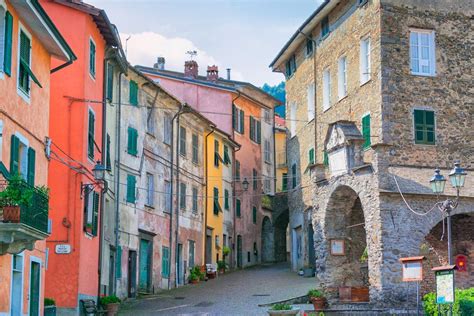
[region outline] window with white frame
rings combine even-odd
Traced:
[[[271,124],[271,119],[270,110],[265,109],[263,110],[264,112],[264,121],[269,124]]]
[[[271,163],[271,145],[269,140],[267,139],[265,139],[264,144],[264,161],[267,163]]]
[[[290,106],[290,133],[291,137],[295,136],[296,132],[296,102],[292,102]]]
[[[338,65],[338,94],[339,100],[343,98],[347,95],[347,60],[346,56],[343,56],[339,58]]]
[[[18,133],[11,136],[10,153],[10,174],[19,174],[29,185],[34,185],[35,181],[35,150],[29,146],[28,139]]]
[[[310,121],[314,119],[315,115],[315,87],[314,83],[311,83],[311,84],[307,86],[307,109],[308,121]]]
[[[165,114],[164,117],[164,125],[163,123],[164,129],[164,137],[163,142],[166,144],[171,145],[171,138],[172,124],[172,120],[170,115],[169,114]]]
[[[153,174],[149,173],[146,174],[147,188],[147,193],[146,204],[149,206],[153,206],[154,204],[154,178]]]
[[[370,38],[366,38],[361,40],[360,45],[360,85],[364,84],[370,80],[371,76],[371,68],[370,55],[371,47]]]
[[[92,77],[95,78],[96,72],[96,46],[92,38],[90,38],[89,41],[89,72]]]
[[[330,70],[326,68],[323,72],[323,110],[326,110],[330,108],[331,104],[331,83]]]
[[[430,30],[424,30],[414,29],[410,31],[410,61],[411,73],[416,75],[429,76],[434,76],[436,72],[435,49],[435,35],[434,31]]]

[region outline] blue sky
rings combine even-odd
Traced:
[[[184,62],[187,58],[186,50],[198,50],[196,59],[200,66],[200,73],[204,74],[207,64],[219,65],[220,75],[224,77],[226,68],[232,68],[232,79],[249,81],[260,86],[264,83],[276,84],[284,79],[282,74],[272,73],[268,66],[281,48],[298,27],[316,8],[321,1],[314,0],[162,0],[85,0],[100,8],[105,9],[110,19],[119,29],[124,47],[126,38],[131,35],[128,45],[128,58],[132,64],[152,65],[155,61],[156,57],[160,55],[166,57],[166,69],[182,71]]]

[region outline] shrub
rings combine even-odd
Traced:
[[[465,290],[455,289],[455,301],[453,305],[453,315],[465,316],[470,315],[474,315],[474,288],[464,289]],[[423,305],[424,311],[426,316],[438,316],[445,315],[449,311],[450,307],[448,304],[442,304],[440,307],[441,313],[438,313],[438,306],[436,303],[436,294],[432,292],[427,294],[423,298]]]
[[[309,298],[313,297],[318,298],[324,297],[324,293],[322,291],[315,289],[310,289],[307,294]]]
[[[272,305],[271,311],[272,310],[292,310],[292,306],[290,304],[279,303]]]
[[[105,296],[100,298],[100,304],[106,306],[104,305],[115,303],[120,303],[121,301],[117,296],[113,295],[109,296]]]
[[[55,302],[54,299],[50,298],[44,298],[44,306],[55,306]]]
[[[19,205],[30,206],[33,194],[33,188],[26,183],[18,174],[14,174],[8,182],[7,186],[4,190],[0,192],[0,207],[9,206],[21,206]]]
[[[219,270],[223,270],[227,269],[228,266],[226,262],[222,260],[221,260],[217,262],[217,266]]]
[[[205,276],[205,273],[202,272],[199,266],[195,266],[190,270],[190,274],[189,279],[192,280],[196,280],[201,279],[199,280],[204,280]]]
[[[223,255],[225,256],[229,255],[231,250],[228,246],[224,246],[223,249]]]

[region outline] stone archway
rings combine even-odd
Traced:
[[[261,235],[262,241],[261,246],[262,244],[262,262],[264,263],[273,262],[275,261],[274,246],[274,229],[270,220],[269,217],[265,216],[262,222],[262,231]]]

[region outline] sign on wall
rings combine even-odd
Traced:
[[[345,241],[342,239],[332,239],[330,242],[330,251],[331,255],[340,256],[344,256],[345,254]]]
[[[423,265],[422,263],[424,259],[424,256],[415,256],[417,257],[412,257],[402,258],[398,259],[401,261],[402,265],[402,280],[406,282],[411,282],[422,281],[423,279]]]
[[[71,253],[71,246],[68,244],[59,244],[55,246],[55,253],[58,254],[67,254]]]

